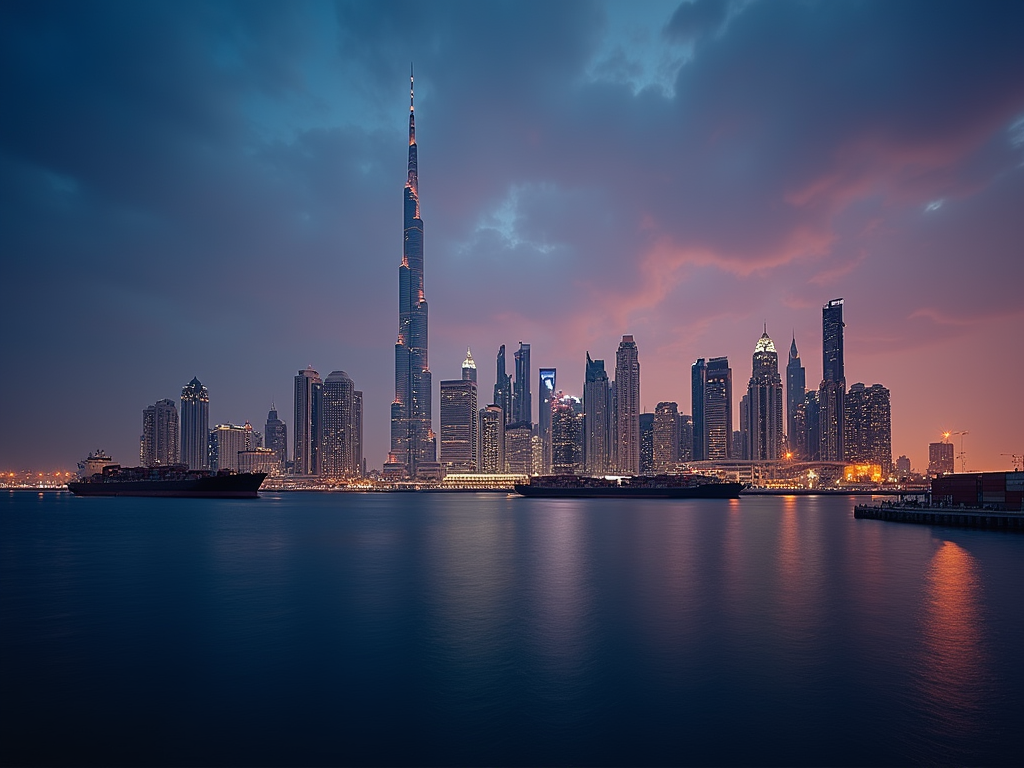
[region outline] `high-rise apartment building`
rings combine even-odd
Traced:
[[[615,375],[617,432],[616,464],[619,471],[628,474],[638,474],[640,470],[640,369],[637,346],[632,335],[624,335],[617,350]]]
[[[245,425],[224,424],[216,425],[210,432],[208,440],[208,447],[211,469],[218,470],[230,470],[238,473],[241,467],[239,454],[253,449],[252,427],[247,421]]]
[[[363,391],[356,390],[353,394],[353,441],[354,460],[358,476],[364,476],[366,473],[365,460],[363,448],[364,444],[364,435],[363,428],[364,422],[363,399]]]
[[[142,421],[143,427],[140,443],[140,459],[143,466],[150,467],[175,465],[179,463],[179,421],[177,409],[174,402],[168,399],[163,399],[144,409]]]
[[[679,414],[679,458],[681,462],[688,462],[692,461],[693,426],[690,414]]]
[[[954,472],[954,448],[952,443],[943,442],[929,443],[929,456],[928,475],[933,477],[944,474],[950,474]]]
[[[890,391],[879,383],[866,388],[862,382],[851,386],[845,397],[845,432],[844,437],[846,461],[863,462],[880,465],[884,477],[888,476],[892,468]]]
[[[505,426],[504,450],[506,472],[518,474],[533,474],[533,450],[532,441],[533,433],[531,423],[524,421],[517,421]]]
[[[409,476],[416,477],[421,463],[434,465],[436,457],[436,441],[432,426],[432,381],[428,363],[428,308],[424,290],[423,222],[421,218],[418,191],[418,151],[415,133],[413,79],[410,75],[410,96],[408,170],[404,193],[404,222],[403,257],[399,272],[399,320],[398,339],[395,346],[395,370],[396,392],[391,408],[391,451],[396,463],[403,464]]]
[[[720,461],[733,458],[733,421],[732,378],[727,356],[708,359],[706,366],[703,408],[705,460]]]
[[[506,423],[513,421],[512,414],[512,379],[507,373],[506,364],[505,345],[501,344],[496,359],[496,382],[494,388],[494,404],[501,409]]]
[[[442,381],[440,385],[440,461],[446,467],[448,472],[475,472],[477,465],[476,455],[477,445],[478,398],[476,381],[465,377],[468,370],[464,363],[464,379]]]
[[[515,366],[515,379],[513,391],[513,421],[532,423],[532,401],[530,385],[530,345],[520,341],[519,348],[514,354]]]
[[[556,368],[540,368],[539,373],[539,396],[538,431],[542,447],[542,462],[536,469],[542,474],[551,474],[551,415],[556,389]]]
[[[819,413],[819,390],[811,390],[805,393],[803,412],[806,440],[806,452],[803,459],[810,461],[821,461],[821,447]]]
[[[606,474],[610,468],[609,454],[612,443],[611,438],[611,413],[610,384],[603,360],[592,360],[588,352],[586,356],[585,379],[583,393],[584,419],[584,458],[587,475],[600,476]]]
[[[707,365],[704,358],[699,358],[691,367],[691,403],[693,430],[691,457],[693,461],[702,461],[707,459],[707,453],[705,440],[706,428],[704,417],[704,407]]]
[[[210,469],[208,445],[209,431],[209,398],[207,389],[195,376],[182,390],[181,397],[180,444],[181,442],[180,461],[191,469],[198,470]]]
[[[676,470],[680,452],[679,443],[680,436],[678,407],[676,402],[659,402],[655,409],[653,423],[653,436],[652,457],[653,469],[655,473],[669,473]]]
[[[789,358],[786,370],[786,398],[787,406],[786,417],[787,421],[786,433],[790,450],[795,458],[801,459],[806,456],[806,434],[804,426],[804,417],[799,412],[804,400],[806,389],[806,374],[805,369],[802,365],[796,343],[794,333],[789,353]]]
[[[819,389],[818,407],[819,411],[820,461],[843,461],[845,457],[844,446],[845,404],[846,385],[844,365],[843,298],[828,301],[823,308],[823,377]]]
[[[778,355],[766,328],[756,344],[752,362],[752,375],[749,381],[746,399],[746,444],[743,452],[746,458],[757,461],[773,461],[782,457],[783,436],[783,390],[778,365]]]
[[[339,479],[361,475],[360,461],[357,454],[359,440],[357,436],[359,425],[358,410],[361,404],[357,404],[356,392],[354,382],[346,372],[338,370],[328,375],[321,385],[320,408],[320,467],[319,476],[329,479]]]
[[[274,452],[279,471],[283,471],[287,462],[287,428],[285,422],[279,419],[276,405],[272,403],[272,407],[268,413],[265,429],[265,446]]]
[[[557,474],[582,474],[584,470],[583,457],[583,421],[582,404],[570,397],[563,396],[556,398],[552,408],[552,473]]]
[[[320,446],[322,379],[316,370],[309,366],[294,377],[294,412],[293,429],[294,433],[293,456],[293,473],[300,475],[319,475],[320,465]]]
[[[640,454],[639,471],[641,475],[650,475],[654,474],[654,421],[655,415],[652,413],[643,413],[639,415],[640,437]]]
[[[504,453],[505,437],[505,416],[500,407],[494,403],[479,411],[478,433],[479,437],[478,460],[479,472],[492,474],[505,472],[505,457]]]

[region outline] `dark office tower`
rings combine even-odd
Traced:
[[[555,400],[552,406],[552,473],[557,474],[581,474],[583,470],[583,414],[579,413],[571,397],[563,397]]]
[[[706,460],[717,461],[727,460],[733,457],[732,385],[731,374],[727,357],[718,357],[707,360],[703,407],[704,429],[704,442],[706,454]]]
[[[477,369],[470,350],[467,347],[467,356],[462,365],[462,379],[465,381],[472,381],[475,385],[477,382]]]
[[[734,450],[733,458],[747,460],[751,460],[750,449],[750,420],[749,405],[750,399],[748,394],[744,394],[741,399],[739,407],[739,429],[734,434],[733,444]]]
[[[654,413],[653,428],[653,469],[656,474],[669,473],[675,471],[679,456],[679,418],[677,402],[658,402]]]
[[[504,431],[505,417],[500,407],[494,403],[480,410],[478,426],[479,441],[478,456],[480,472],[490,474],[499,474],[505,472],[505,462],[504,449],[505,435]]]
[[[682,413],[679,417],[679,460],[683,462],[692,462],[693,426],[691,416]]]
[[[321,389],[320,446],[320,477],[335,479],[359,475],[359,463],[356,456],[356,437],[357,425],[354,383],[345,371],[334,371],[323,381]]]
[[[555,395],[556,379],[556,369],[550,368],[540,368],[539,373],[539,392],[540,402],[538,416],[538,429],[542,447],[542,458],[541,465],[536,469],[542,474],[549,474],[551,470],[551,410]]]
[[[693,461],[702,461],[707,459],[705,438],[706,432],[704,416],[704,405],[706,381],[706,361],[702,358],[698,358],[691,368],[691,403],[693,430],[691,457]]]
[[[363,433],[363,392],[358,390],[353,393],[353,441],[354,462],[357,475],[361,476],[365,475],[365,469],[363,451],[364,440]]]
[[[806,390],[806,383],[805,370],[801,363],[794,335],[789,353],[789,359],[786,370],[786,399],[787,403],[786,424],[786,432],[790,448],[795,458],[804,458],[806,453],[806,444],[804,432],[798,421],[804,420],[798,414],[798,410],[803,403]]]
[[[299,475],[319,475],[320,461],[320,417],[322,393],[322,381],[317,371],[308,366],[306,370],[300,370],[294,378],[294,413],[293,426],[294,434],[293,457],[293,472]]]
[[[506,425],[514,420],[512,416],[512,387],[511,378],[506,371],[505,345],[503,344],[499,349],[497,356],[496,379],[494,390],[494,404],[501,408]]]
[[[845,457],[843,432],[845,421],[845,394],[846,386],[844,369],[843,320],[843,298],[830,301],[823,308],[823,377],[819,389],[819,403],[820,461],[843,461]]]
[[[208,444],[209,434],[209,398],[207,389],[195,376],[181,391],[181,444],[180,461],[192,470],[210,469]]]
[[[812,390],[805,393],[803,414],[805,422],[805,436],[806,452],[804,456],[804,460],[815,461],[820,461],[820,448],[821,444],[820,433],[818,391]]]
[[[266,447],[274,451],[276,461],[279,467],[283,470],[287,460],[287,431],[286,424],[278,418],[278,413],[276,409],[276,405],[272,404],[272,408],[268,413],[265,429],[265,441]]]
[[[520,341],[519,349],[514,353],[515,365],[515,380],[513,394],[513,420],[532,424],[532,400],[530,386],[530,345]]]
[[[399,322],[398,339],[395,346],[395,370],[396,392],[391,408],[391,451],[397,462],[405,465],[407,474],[416,478],[420,463],[435,461],[435,439],[432,428],[431,401],[431,376],[428,365],[428,308],[424,291],[423,223],[420,216],[412,76],[410,76],[410,98],[408,172],[404,192],[404,235],[402,264],[399,269]]]
[[[616,447],[617,469],[621,472],[634,475],[640,473],[640,430],[639,426],[640,404],[640,369],[637,346],[632,335],[624,335],[617,349],[615,379],[617,416],[617,438],[618,442]]]
[[[778,355],[766,329],[756,344],[752,362],[752,375],[748,384],[746,414],[747,435],[744,453],[746,458],[757,461],[771,461],[781,459],[783,442],[783,389],[778,367]]]
[[[952,474],[954,471],[954,448],[952,443],[940,442],[938,443],[929,443],[929,462],[927,472],[928,475],[933,477],[945,474]]]
[[[605,475],[610,468],[609,455],[611,442],[611,412],[610,387],[603,360],[592,360],[588,351],[586,358],[585,380],[583,391],[584,421],[584,460],[587,474],[597,476]]]
[[[143,466],[150,467],[173,465],[179,463],[179,421],[177,409],[174,402],[168,399],[162,399],[143,410],[143,430],[140,457]]]
[[[650,475],[654,474],[654,426],[655,414],[651,413],[643,413],[639,415],[640,449],[639,473],[643,475]]]
[[[863,383],[855,383],[846,394],[845,411],[846,420],[844,433],[846,461],[880,464],[884,478],[888,476],[892,468],[890,391],[879,383],[866,388]]]
[[[477,436],[478,401],[476,381],[465,379],[442,381],[440,385],[440,460],[449,472],[475,472],[477,465],[476,458]]]
[[[506,471],[513,474],[528,475],[533,473],[532,426],[529,422],[519,421],[510,424],[505,427],[504,437],[505,451],[505,463]]]

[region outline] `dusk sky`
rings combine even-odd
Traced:
[[[557,367],[559,389],[580,396],[587,351],[612,371],[619,338],[632,333],[640,351],[642,408],[670,399],[690,414],[689,367],[697,357],[728,355],[734,376],[734,411],[750,377],[752,352],[766,322],[784,365],[793,333],[812,388],[821,379],[821,308],[830,298],[845,298],[846,385],[881,383],[891,390],[893,458],[905,453],[920,471],[942,430],[966,430],[967,469],[1010,469],[1009,453],[1024,454],[1024,10],[1022,2],[784,2],[279,2],[34,2],[0,4],[0,251],[2,255],[0,469],[66,469],[98,447],[126,465],[137,463],[142,409],[198,378],[210,389],[210,424],[249,421],[261,432],[272,401],[292,432],[292,380],[298,369],[345,370],[364,392],[365,454],[370,469],[386,460],[394,371],[410,63],[415,64],[417,133],[436,426],[439,380],[457,378],[468,346],[478,364],[481,406],[490,401],[497,347],[531,343],[534,393],[538,367]]]

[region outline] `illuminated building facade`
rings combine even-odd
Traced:
[[[652,454],[653,472],[658,473],[668,473],[675,470],[680,454],[679,444],[680,436],[678,407],[676,402],[659,402],[655,409],[653,422],[652,445]]]
[[[541,446],[542,459],[540,464],[535,465],[540,474],[549,474],[551,470],[551,410],[555,395],[556,387],[556,368],[540,368],[539,373],[539,396],[538,429]]]
[[[329,479],[339,479],[361,475],[361,468],[358,453],[359,440],[357,436],[360,420],[357,414],[361,404],[357,404],[355,385],[350,376],[344,371],[334,371],[322,382],[320,401],[320,476]]]
[[[790,450],[795,458],[801,459],[806,456],[806,434],[804,422],[804,416],[799,412],[803,403],[806,390],[806,373],[799,356],[794,334],[789,352],[789,358],[786,370],[786,399],[787,407],[786,414],[787,424],[786,433]]]
[[[520,341],[518,350],[514,353],[515,367],[515,380],[513,390],[513,417],[511,421],[532,423],[532,400],[530,384],[530,345]]]
[[[143,410],[142,425],[142,435],[140,443],[140,458],[142,466],[151,467],[179,464],[179,420],[177,408],[172,400],[162,399]]]
[[[609,456],[612,443],[611,436],[611,413],[610,383],[603,360],[593,360],[587,352],[583,396],[584,418],[584,457],[586,473],[595,476],[601,476],[607,473],[610,467]]]
[[[582,474],[584,469],[583,458],[583,421],[582,404],[573,397],[560,397],[555,400],[552,407],[552,474]]]
[[[285,422],[279,419],[276,405],[272,404],[272,407],[268,413],[264,434],[266,447],[275,453],[279,471],[283,471],[287,462],[287,428]]]
[[[745,409],[746,443],[743,450],[744,458],[757,461],[776,460],[782,457],[783,435],[783,389],[778,367],[778,356],[773,343],[765,330],[755,346],[752,363],[752,375],[749,381]]]
[[[884,476],[888,476],[892,468],[890,391],[879,383],[866,388],[863,383],[855,383],[845,395],[845,420],[844,435],[845,453],[848,461],[874,464],[879,465]]]
[[[705,460],[722,461],[733,457],[733,423],[732,378],[727,356],[708,359],[706,366],[703,405]]]
[[[418,151],[415,134],[413,79],[410,75],[409,145],[407,179],[404,190],[404,222],[403,257],[399,272],[399,321],[398,338],[395,345],[395,397],[391,407],[391,451],[396,463],[404,465],[409,476],[417,477],[419,464],[435,464],[436,442],[432,427],[432,392],[431,375],[428,364],[428,308],[424,290],[423,222],[421,218],[418,194]]]
[[[468,377],[467,371],[475,372],[475,366],[468,370],[464,363],[463,372],[464,378],[459,380],[449,380],[440,382],[440,461],[448,472],[463,473],[476,471],[478,400],[476,381]]]
[[[691,456],[693,461],[702,461],[707,459],[705,438],[706,434],[706,427],[704,417],[704,406],[707,366],[704,358],[699,358],[691,367],[691,406],[693,427],[692,431]]]
[[[501,409],[506,423],[513,421],[512,416],[512,379],[507,373],[506,364],[505,345],[501,344],[496,359],[496,381],[493,394],[493,403]]]
[[[818,417],[820,445],[820,461],[841,461],[845,459],[844,440],[846,386],[844,364],[843,298],[828,301],[823,308],[823,376],[819,389],[818,405],[819,411]]]
[[[616,464],[618,471],[634,475],[640,473],[640,369],[637,346],[632,335],[624,335],[617,350],[615,375],[617,439],[616,450]]]
[[[642,475],[650,475],[654,474],[654,421],[655,415],[652,413],[643,413],[639,415],[640,437],[640,454],[639,473]]]
[[[954,448],[952,443],[943,442],[929,443],[929,454],[928,475],[935,477],[944,474],[952,474],[954,471]]]
[[[321,423],[320,417],[323,381],[317,371],[308,366],[294,377],[294,416],[293,473],[299,475],[318,475],[320,467],[320,435]]]
[[[252,441],[252,426],[247,423],[242,426],[227,424],[216,425],[210,433],[208,442],[211,468],[215,470],[230,470],[240,472],[239,454],[254,448]]]
[[[180,461],[191,469],[210,469],[208,446],[209,432],[209,398],[207,389],[195,376],[181,391],[181,444]]]
[[[524,475],[533,474],[533,462],[532,427],[530,423],[525,421],[517,421],[505,426],[504,438],[505,472]]]
[[[505,473],[505,466],[504,446],[505,442],[505,417],[501,408],[494,403],[479,411],[478,433],[479,437],[478,459],[480,472],[490,474]]]

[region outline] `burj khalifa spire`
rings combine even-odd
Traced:
[[[405,465],[409,477],[416,477],[421,464],[435,461],[435,438],[432,428],[432,385],[428,362],[427,304],[424,291],[423,230],[419,204],[417,156],[415,129],[413,74],[410,70],[410,97],[408,173],[404,191],[404,235],[402,263],[399,269],[399,320],[398,337],[395,347],[395,398],[391,407],[391,451],[394,460]]]

